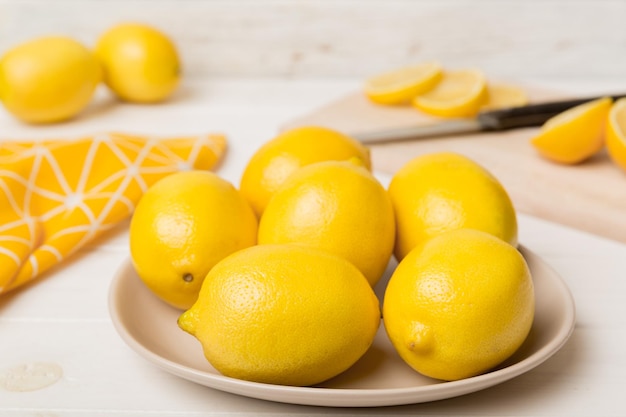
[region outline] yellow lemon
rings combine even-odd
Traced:
[[[581,162],[595,154],[604,146],[605,134],[605,127],[612,101],[611,97],[607,97],[588,102],[567,110],[546,121],[538,134],[531,139],[531,143],[540,155],[550,160],[565,164],[575,164]]]
[[[267,142],[256,151],[247,164],[241,178],[240,189],[259,217],[273,194],[288,177],[300,167],[316,162],[331,160],[345,160],[355,157],[361,159],[366,167],[371,168],[369,149],[356,140],[332,129],[314,126],[308,126],[291,129],[280,134]]]
[[[532,326],[535,303],[532,278],[523,256],[511,245],[487,233],[470,229],[460,229],[437,236],[414,249],[400,263],[390,279],[384,295],[383,319],[389,338],[403,360],[418,372],[430,377],[445,380],[456,380],[473,376],[486,372],[510,357],[523,344]]]
[[[397,69],[376,75],[367,79],[364,86],[364,94],[372,101],[379,104],[390,105],[406,103],[419,94],[421,94],[433,88],[442,79],[442,69],[439,63],[433,62],[427,62],[416,65]]]
[[[528,98],[524,89],[514,85],[498,83],[499,84],[488,84],[487,89],[487,100],[480,108],[481,111],[494,110],[523,106],[528,103]]]
[[[101,80],[102,72],[97,59],[87,48],[75,40],[64,37],[44,37],[27,42],[12,49],[5,53],[0,60],[0,99],[8,111],[23,121],[31,123],[49,123],[63,121],[75,116],[88,105],[98,84]]]
[[[454,71],[446,72],[440,82],[432,89],[423,94],[416,96],[412,102],[415,107],[425,113],[436,116],[445,117],[467,117],[475,115],[486,101],[488,97],[486,80],[482,72],[474,69],[466,69]]]
[[[107,30],[99,39],[96,46],[96,53],[103,65],[105,83],[118,97],[129,102],[148,103],[161,101],[169,97],[175,90],[179,83],[181,75],[181,63],[176,47],[169,37],[155,28],[144,24],[134,23],[124,23]]]
[[[327,380],[352,366],[370,347],[379,327],[380,315],[378,299],[361,273],[348,261],[326,252],[295,245],[260,245],[237,252],[218,263],[207,276],[197,301],[192,308],[181,315],[178,321],[180,327],[195,336],[201,342],[206,359],[223,375],[257,382],[286,385],[307,386]]]
[[[621,169],[626,170],[626,98],[623,98],[616,101],[611,108],[608,119],[606,135],[606,144],[608,153],[611,158]]]
[[[386,268],[393,250],[395,234],[395,226],[391,201],[385,189],[368,170],[349,161],[325,161],[306,166],[295,172],[273,196],[260,219],[258,239],[259,244],[278,243],[297,243],[326,250],[343,257],[352,262],[365,276],[372,286],[380,279]]]
[[[469,228],[478,229],[492,234],[513,245],[517,245],[517,219],[515,210],[507,192],[497,179],[481,166],[472,160],[462,155],[448,152],[421,155],[408,162],[395,173],[389,186],[389,193],[394,206],[396,222],[396,233],[395,256],[399,261],[413,248],[424,241],[444,232],[461,228]]]
[[[132,216],[130,227],[130,247],[132,262],[139,276],[150,290],[164,301],[180,309],[188,309],[196,299],[205,276],[217,262],[233,252],[256,244],[257,220],[248,204],[234,187],[227,181],[208,171],[189,171],[172,174],[158,181],[145,192]]]

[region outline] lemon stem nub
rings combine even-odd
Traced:
[[[191,273],[187,273],[182,276],[184,277],[182,277],[185,282],[192,282],[194,279],[193,275]]]

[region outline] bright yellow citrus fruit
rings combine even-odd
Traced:
[[[132,217],[130,227],[130,247],[132,262],[139,276],[149,289],[164,301],[180,309],[188,309],[196,299],[205,276],[217,262],[233,252],[256,244],[257,220],[249,205],[231,184],[214,173],[206,171],[188,171],[172,174],[158,181],[145,192]]]
[[[398,260],[402,259],[416,246],[437,235],[454,229],[469,228],[481,230],[492,234],[513,245],[517,245],[517,217],[511,200],[507,192],[498,180],[479,164],[462,155],[449,152],[441,152],[418,156],[399,169],[392,178],[389,188],[389,193],[394,206],[396,223],[396,234],[395,255]]]
[[[293,174],[276,193],[269,203],[260,221],[258,239],[259,244],[278,243],[297,243],[326,250],[343,257],[352,262],[365,276],[373,287],[384,272],[392,254],[395,235],[395,228],[392,205],[386,190],[368,170],[349,161],[326,161],[305,166]]]
[[[195,336],[201,343],[207,360],[222,374],[230,377],[264,383],[301,386],[313,385],[328,379],[348,369],[368,350],[373,341],[380,323],[380,313],[378,299],[362,274],[350,263],[344,259],[326,252],[297,245],[260,245],[237,252],[217,264],[207,276],[197,301],[192,308],[181,315],[178,321],[180,327]]]
[[[442,69],[439,63],[433,62],[426,62],[421,64],[397,69],[376,75],[367,79],[364,86],[364,93],[370,100],[378,104],[391,105],[407,103],[416,96],[425,92],[433,88],[442,79]]]
[[[129,102],[148,103],[161,101],[169,97],[175,90],[179,83],[181,75],[181,62],[175,45],[169,37],[157,29],[147,25],[136,23],[124,23],[107,30],[99,39],[96,46],[96,53],[103,65],[105,83],[118,97]]]
[[[474,69],[461,70],[446,72],[440,82],[432,89],[423,94],[416,96],[411,103],[418,109],[425,113],[436,116],[445,117],[467,117],[475,115],[486,101],[488,96],[487,89],[487,82],[482,72]]]
[[[460,229],[437,236],[414,249],[400,263],[390,279],[384,296],[383,318],[389,338],[403,360],[418,372],[430,377],[445,380],[456,380],[481,374],[493,368],[511,356],[522,344],[530,331],[534,315],[534,295],[532,278],[523,256],[511,245],[487,233],[470,229]]]
[[[249,202],[259,218],[272,195],[289,176],[300,167],[316,162],[331,160],[345,160],[355,157],[361,159],[366,167],[371,168],[369,149],[356,140],[332,129],[314,126],[308,126],[291,129],[280,134],[267,142],[257,150],[248,162],[243,173],[240,184],[240,190]]]
[[[626,170],[626,99],[622,98],[617,100],[611,108],[608,119],[606,135],[606,144],[608,153],[611,158],[621,169]]]
[[[92,98],[94,92],[102,77],[102,71],[97,59],[87,48],[75,40],[64,37],[44,37],[27,42],[12,49],[5,53],[0,60],[0,99],[8,111],[23,121],[31,123],[49,123],[62,121],[74,117],[86,107]]]
[[[528,104],[528,97],[524,89],[514,85],[499,83],[501,84],[488,84],[487,89],[487,99],[480,109],[481,111],[494,110],[523,106]]]
[[[584,161],[601,150],[605,142],[605,128],[612,102],[610,96],[588,102],[567,110],[555,116],[544,123],[538,134],[531,139],[531,143],[540,155],[550,160],[565,164],[575,164]]]

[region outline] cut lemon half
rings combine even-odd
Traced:
[[[590,157],[600,150],[604,144],[606,122],[612,103],[611,97],[605,97],[582,104],[567,110],[553,117],[544,123],[538,135],[531,139],[531,143],[542,156],[553,161],[566,164],[575,164],[581,162]]]
[[[526,92],[520,87],[508,84],[489,84],[487,87],[488,98],[487,100],[480,110],[485,111],[523,106],[528,104],[528,98]]]
[[[407,103],[417,95],[425,92],[431,89],[438,83],[442,76],[442,67],[436,62],[426,62],[416,65],[397,69],[374,76],[365,81],[364,91],[366,96],[372,101],[379,104],[392,105]]]
[[[445,73],[440,81],[434,88],[427,92],[414,98],[413,105],[418,109],[428,114],[443,117],[468,117],[476,114],[487,99],[487,82],[482,72],[474,69],[466,69]]]
[[[626,98],[623,98],[616,101],[611,108],[609,112],[606,135],[606,144],[608,153],[611,158],[618,166],[624,170],[626,170]]]

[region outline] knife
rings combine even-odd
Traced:
[[[626,93],[622,95],[608,95],[559,101],[555,101],[481,112],[475,118],[452,119],[427,125],[420,125],[369,132],[356,133],[351,136],[364,143],[374,143],[404,140],[430,138],[460,134],[501,131],[518,128],[540,126],[551,118],[568,109],[590,101],[605,97],[609,97],[615,100],[626,97]]]

